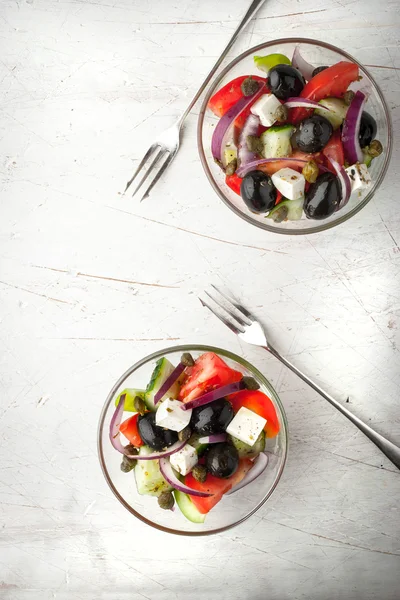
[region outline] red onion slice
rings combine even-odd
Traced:
[[[213,133],[211,145],[212,154],[215,159],[222,162],[223,155],[223,151],[229,138],[233,139],[233,128],[235,119],[265,91],[265,84],[261,84],[257,92],[250,96],[240,98],[220,119]]]
[[[201,396],[183,404],[181,408],[184,410],[192,409],[209,403],[219,399],[227,395],[246,389],[245,383],[241,379],[241,381],[229,384],[208,392]]]
[[[257,159],[259,156],[258,154],[249,150],[247,144],[247,137],[251,135],[252,136],[257,136],[260,124],[260,120],[258,116],[251,114],[247,118],[239,137],[238,144],[238,164],[245,166],[247,164]]]
[[[342,139],[343,147],[346,159],[351,165],[363,161],[363,153],[359,141],[360,123],[364,105],[367,98],[363,92],[357,91],[353,100],[348,109],[343,123],[342,134]]]
[[[177,442],[165,450],[159,452],[155,452],[146,456],[144,455],[130,455],[123,452],[129,458],[137,460],[149,460],[160,459],[168,457],[182,449],[187,443],[187,441],[177,441]]]
[[[285,106],[289,108],[293,108],[298,107],[315,109],[316,108],[328,111],[330,111],[330,109],[322,105],[315,101],[306,98],[296,97],[291,97],[285,102]]]
[[[154,404],[155,406],[174,384],[180,376],[185,368],[185,364],[180,363],[172,372],[162,385],[154,397]]]
[[[119,429],[121,422],[122,416],[124,409],[126,394],[122,394],[120,398],[118,405],[115,409],[112,417],[110,422],[109,433],[110,440],[113,447],[119,452],[123,454],[125,453],[124,448],[120,440],[120,433]]]
[[[312,78],[312,74],[315,68],[315,67],[306,61],[300,53],[299,46],[296,46],[293,54],[292,61],[292,66],[299,70],[305,79],[308,81]]]
[[[246,486],[252,482],[262,474],[266,468],[268,464],[268,456],[264,453],[260,453],[253,463],[253,466],[250,470],[240,482],[225,494],[229,495],[236,492]]]
[[[245,175],[251,171],[256,170],[261,166],[265,164],[280,163],[287,163],[287,166],[297,166],[302,168],[308,161],[306,160],[287,157],[288,158],[279,158],[261,159],[254,161],[250,163],[245,166],[241,166],[237,169],[236,173],[238,176],[243,178]],[[321,172],[325,172],[330,171],[326,167],[318,163],[318,166]]]
[[[351,182],[349,177],[343,166],[342,166],[334,160],[330,158],[329,160],[333,167],[336,172],[337,177],[339,181],[341,189],[341,199],[339,204],[337,210],[339,210],[345,206],[348,202],[350,198],[351,194]]]
[[[220,434],[214,434],[207,436],[200,437],[198,440],[199,444],[211,444],[225,442],[227,438],[227,436],[224,432]]]
[[[212,495],[211,493],[207,492],[202,492],[191,488],[186,485],[179,480],[174,471],[172,467],[168,458],[161,458],[159,464],[161,473],[166,481],[175,489],[179,491],[193,496],[204,497],[208,497]]]

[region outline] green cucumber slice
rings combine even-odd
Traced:
[[[145,398],[145,391],[143,390],[132,388],[126,388],[119,394],[115,401],[115,407],[119,404],[120,399],[123,394],[125,394],[125,398],[124,411],[137,412],[134,406],[134,401],[136,396],[139,396],[143,401]]]
[[[262,430],[253,446],[251,446],[232,436],[231,435],[231,440],[233,444],[236,448],[238,452],[239,458],[252,458],[256,456],[265,449],[265,434]]]
[[[331,122],[334,130],[338,129],[342,124],[346,116],[349,107],[342,99],[334,97],[328,97],[318,102],[330,110],[316,109],[314,114],[324,117]]]
[[[290,140],[296,128],[289,124],[288,125],[276,126],[271,127],[260,136],[263,146],[263,153],[264,158],[279,158],[288,157],[292,152],[292,148]]]
[[[295,200],[284,200],[274,207],[266,217],[267,218],[272,218],[275,222],[279,223],[285,220],[289,220],[294,221],[301,219],[303,213],[304,197]]]
[[[154,412],[156,409],[154,402],[154,396],[174,370],[174,367],[169,360],[164,357],[158,360],[152,374],[151,379],[146,389],[144,400],[149,410]],[[178,380],[160,400],[160,402],[166,398],[178,399],[178,397],[180,386]]]
[[[160,496],[163,491],[170,491],[173,489],[163,477],[160,471],[158,458],[153,460],[141,460],[137,461],[134,470],[137,489],[140,495]],[[139,455],[149,455],[155,451],[147,446],[142,446],[139,450]]]
[[[194,523],[204,523],[206,515],[199,512],[193,503],[188,494],[175,490],[174,489],[174,494],[176,502],[183,515],[190,521]]]

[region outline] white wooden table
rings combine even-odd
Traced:
[[[0,0],[1,211],[0,216],[0,454],[0,597],[8,600],[93,599],[215,600],[398,600],[400,596],[400,474],[370,442],[329,405],[263,351],[240,344],[234,336],[201,307],[196,294],[212,281],[226,283],[270,325],[275,345],[339,399],[392,440],[400,443],[400,266],[399,149],[395,149],[389,174],[374,201],[351,221],[323,234],[293,238],[269,234],[244,223],[224,206],[210,188],[200,164],[196,144],[196,111],[189,117],[180,154],[152,197],[142,204],[121,196],[123,185],[156,132],[170,124],[203,79],[235,27],[247,4],[244,0],[175,2],[163,0]],[[113,382],[132,363],[149,352],[179,342],[211,343],[239,352],[263,370],[277,388],[287,410],[291,435],[290,458],[282,480],[268,504],[243,525],[221,535],[191,540],[160,533],[130,517],[112,495],[101,475],[96,450],[96,429],[100,409]],[[371,68],[393,111],[394,130],[399,141],[400,32],[397,0],[332,0],[269,0],[241,38],[230,57],[265,40],[297,35],[325,40],[344,48]]]

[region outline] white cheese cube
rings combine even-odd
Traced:
[[[189,424],[191,416],[192,410],[182,410],[183,403],[177,400],[171,399],[165,399],[159,406],[156,413],[156,425],[178,432],[182,430]]]
[[[352,192],[365,189],[372,183],[372,179],[367,167],[364,163],[357,163],[345,169],[350,179]]]
[[[277,110],[281,105],[278,99],[272,94],[265,94],[260,97],[252,106],[250,110],[252,114],[257,115],[260,119],[261,124],[266,127],[272,126],[275,123],[276,119],[275,115]]]
[[[195,448],[188,444],[186,444],[182,449],[177,452],[173,453],[170,457],[170,464],[176,471],[182,475],[188,474],[198,462],[198,457]]]
[[[297,200],[304,196],[305,183],[305,179],[302,173],[299,173],[293,169],[287,167],[282,169],[281,169],[272,175],[272,181],[278,191],[280,191],[284,197],[290,200]]]
[[[264,429],[267,420],[254,412],[244,407],[241,407],[233,419],[229,424],[226,430],[228,434],[251,446],[253,446],[262,430]]]

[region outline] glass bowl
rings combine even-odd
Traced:
[[[200,110],[198,125],[198,145],[201,161],[207,176],[213,188],[227,206],[246,221],[263,229],[283,234],[293,235],[314,233],[331,228],[349,219],[363,208],[371,199],[378,189],[386,173],[390,159],[392,144],[392,131],[390,113],[382,92],[366,68],[350,55],[336,47],[326,43],[309,39],[295,38],[287,38],[261,44],[241,54],[228,65],[210,87]],[[211,153],[211,140],[214,129],[219,119],[207,107],[209,99],[217,90],[236,77],[249,74],[263,75],[253,64],[253,55],[279,53],[291,57],[297,44],[303,57],[314,66],[331,65],[341,60],[350,61],[358,65],[363,79],[350,85],[350,89],[366,91],[369,95],[366,109],[377,121],[377,137],[382,143],[384,150],[381,156],[373,160],[370,168],[373,184],[363,195],[353,194],[348,204],[338,212],[321,221],[307,219],[304,215],[300,220],[276,223],[271,219],[266,219],[264,214],[258,215],[248,210],[241,198],[226,185],[224,173],[215,162]]]
[[[222,349],[205,346],[182,345],[162,350],[145,357],[127,370],[114,385],[107,398],[100,417],[98,433],[98,449],[100,462],[106,481],[117,498],[130,513],[146,523],[162,531],[176,534],[197,536],[220,532],[230,528],[246,520],[262,506],[270,496],[277,485],[284,469],[288,447],[288,427],[285,412],[279,397],[270,383],[257,369],[241,357]],[[260,385],[260,389],[270,397],[276,409],[280,425],[280,431],[277,436],[266,440],[266,450],[269,454],[269,462],[265,471],[252,483],[233,494],[225,497],[211,510],[203,524],[196,524],[187,520],[175,504],[175,511],[168,511],[160,508],[155,497],[139,495],[136,489],[133,471],[127,474],[120,471],[121,455],[112,446],[109,439],[109,426],[115,407],[115,401],[119,393],[126,387],[145,388],[150,379],[156,361],[163,356],[167,357],[173,364],[178,365],[182,352],[190,352],[194,358],[207,351],[215,352],[230,366],[246,375],[254,377]],[[133,413],[126,413],[126,417]]]

